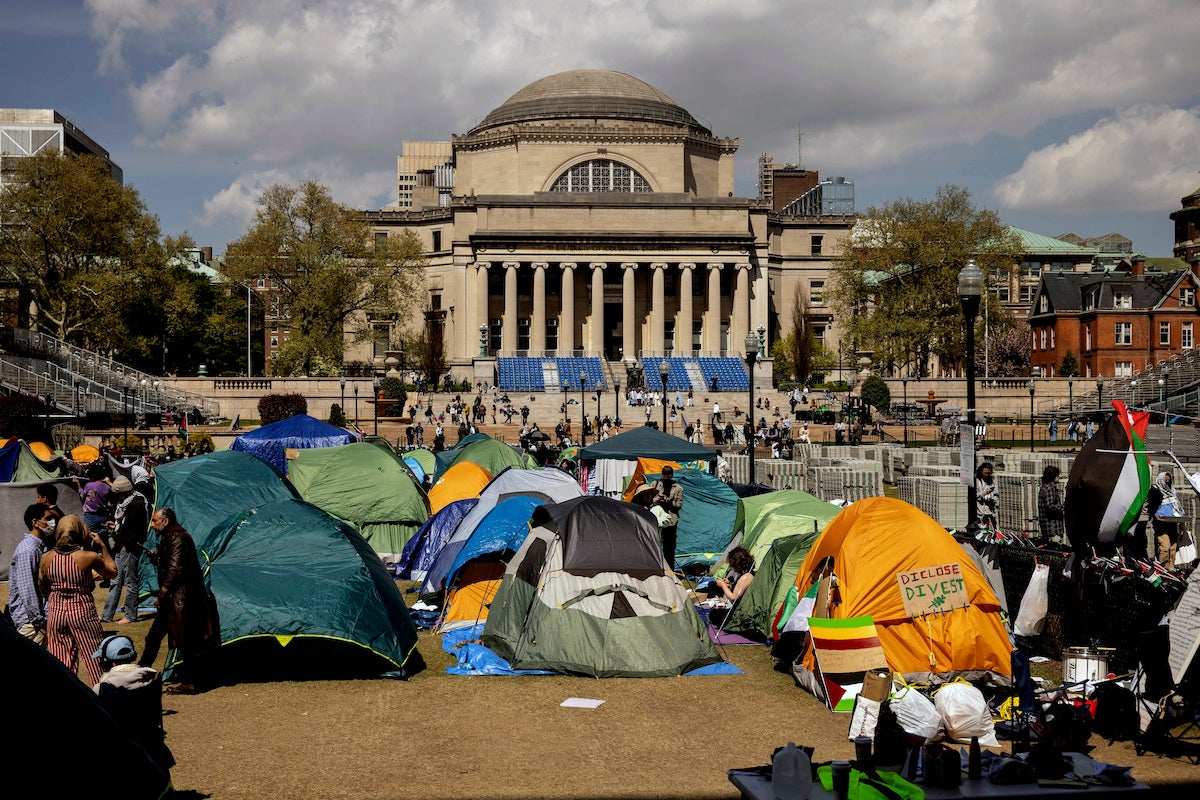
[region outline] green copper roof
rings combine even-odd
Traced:
[[[1027,254],[1040,255],[1045,254],[1079,256],[1079,257],[1092,256],[1099,252],[1099,248],[1080,246],[1044,235],[1010,226],[1008,226],[1008,230],[1015,234],[1020,238],[1023,250]]]

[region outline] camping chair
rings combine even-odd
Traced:
[[[163,724],[162,694],[163,690],[161,676],[156,676],[154,681],[134,689],[120,690],[105,682],[99,685],[98,697],[107,711],[142,747],[153,760],[167,770],[175,764],[175,760],[165,741],[166,734]]]

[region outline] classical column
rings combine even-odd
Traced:
[[[651,263],[652,287],[651,326],[650,349],[660,352],[665,351],[665,320],[666,316],[665,285],[665,275],[666,263]]]
[[[575,343],[575,301],[574,272],[576,264],[572,262],[565,262],[560,265],[562,269],[562,278],[560,298],[561,302],[559,329],[558,352],[563,355],[570,355],[574,349]]]
[[[458,354],[472,357],[477,352],[478,328],[476,295],[476,275],[477,267],[475,263],[464,264],[462,277],[463,287],[461,314],[455,322]]]
[[[600,353],[603,349],[604,267],[607,265],[603,262],[594,262],[589,265],[592,270],[592,288],[591,311],[589,325],[589,341],[588,350],[594,353]]]
[[[475,346],[468,348],[468,353],[474,355],[478,350],[478,329],[481,325],[488,328],[488,340],[490,349],[490,326],[488,284],[488,271],[491,266],[490,262],[477,262],[475,301],[476,305],[476,317],[475,324],[470,333],[474,338]]]
[[[675,350],[686,354],[691,352],[693,348],[693,275],[695,264],[685,262],[678,265],[680,275],[679,286],[679,300],[680,306],[675,329]]]
[[[744,262],[735,264],[736,276],[736,283],[733,295],[733,306],[731,314],[729,333],[729,347],[731,351],[741,346],[737,343],[743,343],[749,329],[749,264]]]
[[[504,303],[501,342],[501,349],[510,352],[516,350],[517,346],[517,270],[520,262],[504,262],[505,274],[505,284]]]
[[[636,326],[635,277],[636,263],[625,262],[621,264],[623,279],[622,304],[623,318],[623,359],[636,359],[638,352],[638,339]]]
[[[717,351],[721,349],[721,341],[720,334],[722,318],[721,309],[722,299],[720,290],[722,263],[708,263],[708,287],[706,308],[702,330],[703,350]]]
[[[546,289],[545,282],[548,263],[544,262],[533,262],[531,266],[533,270],[533,287],[530,347],[533,354],[540,356],[546,348]]]

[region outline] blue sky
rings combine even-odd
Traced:
[[[1006,223],[1047,235],[1123,233],[1150,256],[1170,256],[1174,231],[1169,215],[1200,183],[1200,99],[1193,52],[1200,35],[1200,10],[1193,0],[946,0],[807,2],[692,0],[686,4],[627,0],[510,0],[504,3],[400,0],[84,0],[44,0],[0,13],[0,65],[7,79],[0,106],[57,109],[109,150],[169,234],[187,232],[219,253],[246,229],[263,186],[312,178],[327,183],[342,203],[373,210],[394,201],[395,160],[403,139],[442,139],[465,131],[521,87],[549,73],[578,68],[615,69],[639,77],[664,92],[723,137],[738,137],[737,193],[755,195],[757,157],[769,152],[778,164],[798,160],[797,131],[804,131],[803,166],[855,180],[859,210],[902,197],[928,198],[944,183],[966,186],[980,206],[997,210]]]

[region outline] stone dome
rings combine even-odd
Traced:
[[[579,118],[615,119],[687,126],[711,135],[710,131],[661,91],[639,79],[617,71],[584,69],[562,72],[541,78],[519,90],[493,111],[472,130],[472,134],[503,125],[544,120]]]

